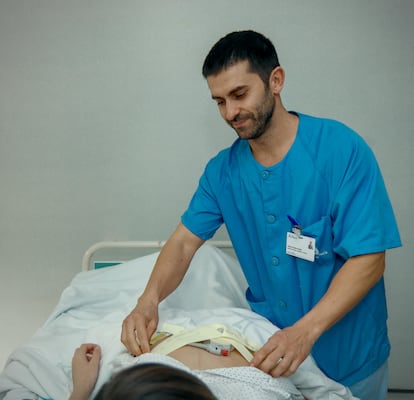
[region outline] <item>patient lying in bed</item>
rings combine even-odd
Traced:
[[[102,349],[99,374],[92,396],[116,373],[135,364],[142,364],[148,361],[172,365],[200,377],[213,391],[217,398],[260,399],[273,392],[295,394],[297,389],[305,397],[311,399],[352,399],[350,393],[342,386],[328,379],[318,368],[311,358],[306,359],[299,369],[284,386],[282,378],[275,379],[252,367],[246,366],[246,362],[233,350],[230,357],[214,356],[203,350],[193,348],[166,355],[151,353],[135,358],[128,354],[120,341],[122,321],[135,303],[137,296],[145,286],[157,256],[152,254],[128,262],[119,266],[79,273],[64,291],[57,305],[47,320],[26,344],[16,349],[10,356],[0,376],[0,400],[28,399],[36,400],[40,398],[57,400],[68,399],[72,391],[72,373],[71,362],[74,350],[82,343],[98,343]],[[260,346],[278,329],[265,319],[249,311],[244,295],[247,285],[236,260],[211,246],[203,245],[194,257],[187,274],[179,288],[160,305],[159,329],[163,331],[165,322],[190,329],[198,326],[220,323],[230,327]],[[204,271],[200,280],[200,269]]]
[[[249,357],[254,350],[259,348],[277,328],[264,318],[248,310],[236,308],[222,308],[224,309],[187,311],[178,309],[162,310],[159,327],[163,331],[176,332],[170,336],[155,342],[151,352],[137,357],[130,356],[120,343],[116,345],[109,335],[111,328],[106,326],[106,333],[100,344],[103,353],[100,375],[106,381],[110,376],[135,365],[154,363],[175,368],[190,374],[206,384],[217,399],[270,399],[320,399],[324,398],[335,399],[354,399],[346,388],[327,378],[317,367],[311,358],[308,358],[294,375],[288,378],[274,378],[255,368],[249,366]],[[211,342],[215,346],[214,350],[195,347],[192,341],[194,337],[204,339],[213,335]],[[113,327],[112,337],[118,337],[119,327]],[[228,329],[215,336],[214,331],[226,326]],[[104,383],[101,378],[95,390],[95,394]],[[203,340],[202,345],[210,342]],[[179,343],[187,343],[181,347]]]
[[[96,396],[94,400],[129,400],[153,398],[156,393],[158,400],[186,399],[214,400],[221,399],[232,399],[235,393],[230,388],[225,392],[219,393],[210,380],[211,389],[203,381],[203,371],[193,372],[184,367],[188,361],[187,366],[193,364],[195,358],[198,369],[208,369],[212,364],[219,368],[228,368],[233,369],[238,366],[245,366],[247,362],[237,351],[224,357],[207,353],[203,350],[193,347],[186,346],[169,354],[169,358],[151,360],[146,360],[119,372],[102,387]],[[99,346],[92,344],[85,344],[76,350],[73,360],[73,374],[74,390],[70,400],[88,400],[96,381],[99,366],[100,352]],[[261,389],[250,387],[250,398],[289,399],[304,399],[292,384],[286,386],[286,392],[280,387],[278,392],[267,390],[266,396],[258,393],[262,391],[260,380],[256,383]],[[239,369],[236,379],[245,379],[250,377],[247,371]],[[218,373],[216,380],[223,381]],[[218,398],[213,394],[212,390],[217,393]],[[179,358],[183,363],[178,362]]]

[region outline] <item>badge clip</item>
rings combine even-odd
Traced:
[[[292,225],[292,233],[293,233],[298,236],[302,235],[301,234],[302,228],[298,222],[292,217],[289,215],[287,215],[287,217],[291,223]]]

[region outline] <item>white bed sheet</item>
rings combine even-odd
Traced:
[[[0,400],[42,399],[66,400],[71,392],[71,360],[74,349],[84,342],[97,342],[103,346],[103,354],[97,388],[112,374],[116,361],[125,351],[119,340],[121,325],[123,319],[135,305],[137,297],[142,292],[158,254],[156,253],[120,265],[99,270],[79,273],[64,291],[57,306],[45,323],[27,343],[14,351],[9,358],[3,371],[0,376]],[[238,327],[258,342],[263,344],[276,328],[266,320],[249,312],[243,295],[247,285],[236,260],[220,250],[206,244],[196,253],[186,277],[178,289],[160,305],[160,322],[166,319],[174,319],[190,326],[208,320],[225,319],[227,324]],[[310,399],[352,399],[350,393],[343,387],[326,378],[309,357],[301,368],[301,372],[296,374],[295,384],[303,390]],[[210,311],[193,311],[199,309],[210,309]],[[261,329],[251,329],[255,326]]]

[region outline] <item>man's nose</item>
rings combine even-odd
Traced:
[[[231,121],[239,114],[240,110],[238,105],[233,102],[228,102],[226,103],[225,112],[225,116],[224,116],[227,121]]]

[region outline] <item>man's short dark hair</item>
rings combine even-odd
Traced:
[[[266,85],[268,85],[268,80],[273,69],[280,65],[275,48],[270,40],[261,34],[251,30],[231,32],[219,40],[212,48],[205,59],[202,70],[203,75],[206,79],[209,76],[217,74],[223,70],[241,61],[248,60],[250,67],[250,71],[257,73]]]

